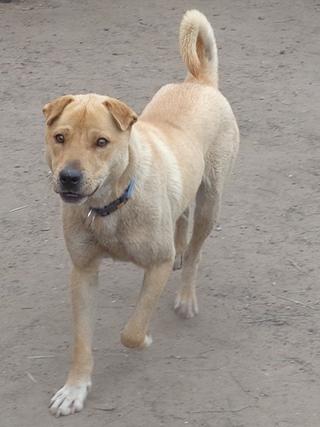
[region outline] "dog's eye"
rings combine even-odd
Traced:
[[[96,145],[101,148],[105,147],[109,142],[106,138],[98,138],[96,142]]]
[[[63,134],[56,134],[55,137],[56,142],[62,144],[63,144],[65,139]]]

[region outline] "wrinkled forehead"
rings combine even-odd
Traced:
[[[103,103],[105,98],[85,96],[76,96],[74,101],[69,104],[58,119],[56,123],[56,127],[69,127],[80,130],[83,129],[98,129],[116,128],[111,114]]]

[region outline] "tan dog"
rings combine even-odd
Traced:
[[[63,218],[65,241],[72,260],[71,287],[74,323],[74,344],[72,366],[65,386],[56,393],[50,404],[51,412],[56,415],[67,415],[81,410],[91,385],[93,361],[91,347],[92,331],[90,310],[97,282],[100,259],[106,257],[132,262],[145,270],[142,288],[136,308],[121,334],[121,342],[128,347],[142,347],[150,345],[149,322],[153,311],[171,273],[175,259],[183,259],[181,287],[175,302],[175,311],[187,319],[198,313],[195,283],[201,248],[217,219],[224,182],[232,167],[238,150],[239,134],[235,118],[227,101],[218,90],[217,51],[213,31],[205,16],[193,9],[184,15],[180,29],[180,50],[189,72],[184,83],[165,85],[152,99],[139,118],[127,105],[113,98],[92,94],[61,97],[46,105],[43,110],[47,121],[46,143],[48,163],[52,172],[54,188],[63,200]],[[189,206],[196,199],[192,237],[188,244],[187,237]]]

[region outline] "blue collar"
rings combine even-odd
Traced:
[[[132,196],[135,186],[135,180],[133,177],[130,181],[128,186],[120,197],[113,201],[107,205],[101,208],[91,208],[89,212],[88,217],[93,213],[96,215],[104,217],[109,215],[117,210],[127,203],[128,201]]]

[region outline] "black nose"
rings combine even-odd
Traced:
[[[82,173],[80,170],[68,167],[67,167],[63,169],[62,169],[59,175],[59,179],[62,186],[64,190],[75,191],[79,189],[81,180],[82,180]]]

